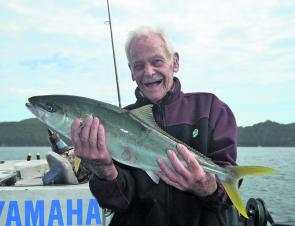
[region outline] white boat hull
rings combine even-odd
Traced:
[[[0,219],[1,225],[14,225],[18,226],[29,225],[46,225],[50,226],[71,225],[106,225],[110,219],[103,219],[102,210],[96,200],[90,192],[88,183],[76,185],[61,185],[43,186],[41,178],[39,177],[30,179],[19,180],[15,186],[0,186]],[[18,166],[21,161],[7,161],[3,164],[0,164],[0,175],[5,175],[5,172],[13,172],[14,166],[17,162]]]

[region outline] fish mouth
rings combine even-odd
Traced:
[[[31,103],[26,103],[25,105],[33,114],[37,116],[37,112],[38,113],[35,106]]]
[[[36,116],[39,120],[44,121],[44,112],[42,112],[42,110],[35,105],[29,102],[24,105],[29,109],[27,110],[30,110],[32,114]]]
[[[28,109],[31,109],[33,106],[33,104],[31,103],[27,103],[25,104]]]

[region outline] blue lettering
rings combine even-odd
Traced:
[[[63,220],[61,208],[59,200],[52,200],[50,212],[49,216],[48,225],[49,226],[53,226],[54,221],[57,220],[59,226],[60,225],[64,225]]]
[[[77,225],[82,225],[83,213],[82,203],[82,199],[78,199],[77,202],[77,209],[73,209],[72,204],[72,200],[67,200],[67,225],[72,225],[72,219],[73,215],[77,215]]]
[[[24,218],[25,222],[24,226],[45,226],[45,200],[37,200],[35,204],[32,200],[25,200],[24,205],[24,212],[25,216]],[[77,203],[75,209],[73,206],[73,200],[69,199],[67,201],[67,225],[73,225],[73,220],[75,225],[83,225],[83,199],[77,199]],[[63,215],[61,207],[60,200],[52,200],[48,220],[48,226],[59,225],[64,225]],[[21,218],[17,201],[10,201],[8,205],[7,215],[6,222],[5,226],[22,226]],[[99,208],[99,204],[97,203],[96,199],[89,199],[89,202],[87,212],[86,221],[85,225],[97,224],[101,224],[101,220]],[[0,218],[1,216],[5,205],[5,201],[0,201]],[[72,218],[76,216],[76,222]]]
[[[5,203],[5,201],[0,201],[0,216],[1,218],[3,208]]]
[[[15,221],[15,225],[17,226],[21,226],[21,221],[20,217],[19,210],[18,206],[17,201],[11,201],[10,200],[7,214],[6,225],[7,226],[11,226],[13,221],[14,223]]]
[[[101,222],[99,210],[99,206],[96,200],[97,199],[90,199],[89,202],[87,216],[86,221],[86,225],[90,225],[92,221],[92,219],[94,219],[96,224],[101,224]]]
[[[35,210],[34,208],[32,200],[25,200],[25,226],[44,226],[44,200],[37,200],[36,203]],[[38,220],[39,218],[39,222],[38,224]],[[32,225],[31,223],[32,220]]]

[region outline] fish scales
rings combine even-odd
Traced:
[[[71,126],[76,118],[83,118],[87,115],[93,115],[99,117],[105,127],[106,135],[106,141],[108,149],[111,153],[113,158],[120,163],[145,170],[152,179],[156,182],[158,181],[152,171],[160,169],[157,163],[157,159],[162,158],[172,167],[166,152],[168,150],[174,150],[177,154],[176,144],[182,142],[168,134],[157,126],[153,118],[151,110],[151,106],[144,106],[141,108],[128,111],[107,103],[83,97],[64,95],[48,95],[44,96],[39,96],[31,97],[26,105],[33,114],[40,120],[48,126],[67,137],[70,138]],[[274,169],[262,166],[233,166],[221,167],[205,156],[185,144],[191,152],[203,167],[205,171],[216,175],[220,180],[224,188],[232,202],[237,209],[244,217],[248,217],[238,189],[238,183],[240,179],[245,176],[252,176],[277,172]],[[186,165],[185,161],[179,156],[183,164]]]

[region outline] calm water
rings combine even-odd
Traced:
[[[255,148],[238,148],[238,163],[241,165],[263,165],[272,167],[279,171],[277,174],[264,176],[250,177],[245,178],[241,190],[241,194],[245,203],[250,198],[262,198],[265,202],[268,209],[276,222],[282,222],[295,224],[295,152],[295,148],[266,148],[259,147]]]
[[[267,148],[258,147],[254,148],[238,148],[238,163],[241,165],[258,165],[271,166],[279,171],[277,174],[264,176],[252,177],[245,178],[241,190],[241,194],[245,204],[249,198],[262,198],[265,202],[269,210],[275,221],[295,224],[295,148]],[[35,155],[38,151],[41,155],[41,159],[45,159],[45,153],[50,150],[50,147],[0,147],[0,160],[19,160],[26,159],[27,153],[32,153],[32,159],[35,159]]]
[[[36,159],[36,153],[40,153],[40,155],[41,159],[45,159],[45,154],[49,151],[51,151],[51,147],[0,147],[0,160],[26,160],[27,158],[27,154],[30,153],[31,153],[32,159]]]

